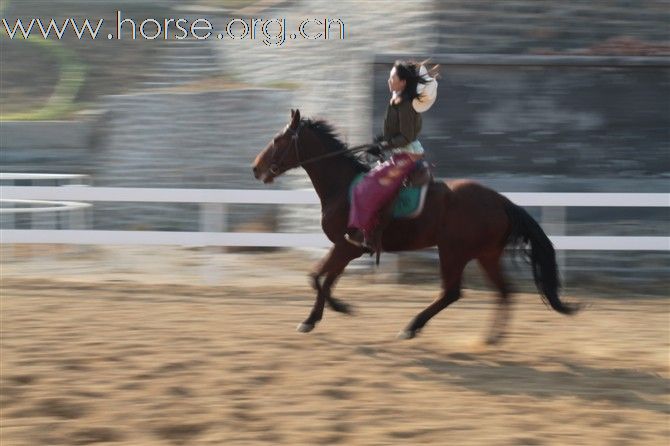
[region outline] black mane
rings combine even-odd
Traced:
[[[338,138],[336,132],[330,124],[324,120],[318,119],[320,120],[303,119],[302,121],[304,125],[319,135],[327,149],[332,152],[347,150],[348,146]],[[342,156],[350,161],[357,172],[367,172],[371,169],[369,166],[361,162],[351,153],[347,153],[342,155]]]

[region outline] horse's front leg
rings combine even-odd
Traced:
[[[306,333],[313,330],[317,322],[319,322],[322,318],[325,301],[325,299],[320,282],[320,275],[317,271],[309,275],[311,277],[313,288],[316,290],[317,294],[313,308],[306,320],[300,323],[296,329],[300,332]]]
[[[312,310],[307,318],[303,322],[298,325],[297,330],[306,333],[312,331],[317,323],[322,319],[324,307],[326,302],[336,311],[351,314],[352,311],[350,306],[334,298],[331,293],[332,287],[350,261],[360,256],[364,251],[344,241],[342,243],[334,245],[323,260],[318,265],[315,270],[310,276],[312,280],[312,285],[317,293],[316,299]],[[320,280],[324,275],[326,276],[322,284]]]

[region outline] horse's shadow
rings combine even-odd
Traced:
[[[426,373],[418,373],[409,370],[403,373],[406,378],[418,381],[431,381],[448,385],[455,385],[494,395],[526,395],[538,398],[574,397],[589,401],[603,401],[626,407],[670,414],[670,405],[657,400],[670,395],[670,380],[655,374],[634,369],[611,368],[598,368],[576,363],[554,356],[544,356],[539,359],[542,365],[536,367],[524,361],[500,360],[495,350],[479,353],[454,352],[450,353],[423,346],[413,346],[409,349],[401,348],[399,342],[390,340],[355,346],[353,353],[386,362],[394,369],[421,366]],[[338,344],[337,340],[326,337],[320,340],[327,344]],[[544,365],[553,370],[542,370]]]
[[[555,370],[541,370],[521,361],[497,360],[489,354],[451,353],[444,357],[444,353],[419,346],[406,364],[418,365],[424,367],[428,373],[420,375],[408,372],[404,376],[418,381],[431,380],[465,387],[469,389],[494,395],[527,395],[539,398],[548,398],[570,396],[590,401],[607,401],[622,406],[670,414],[670,405],[657,401],[670,393],[670,380],[654,374],[632,369],[615,369],[597,368],[571,362],[561,358],[551,357],[543,357],[543,364],[548,364]]]

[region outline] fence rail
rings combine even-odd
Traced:
[[[235,189],[185,189],[93,187],[75,185],[57,187],[41,186],[0,186],[0,199],[31,199],[123,202],[153,202],[198,203],[256,204],[319,204],[318,197],[312,189],[300,190],[257,190]],[[670,207],[670,193],[501,193],[521,206],[598,207]]]
[[[156,231],[58,230],[6,230],[0,230],[0,243],[55,244],[104,245],[175,245],[192,247],[203,246],[268,247],[305,247],[322,248],[329,247],[333,244],[322,234],[313,233],[272,233]],[[655,237],[633,236],[622,237],[612,236],[549,236],[557,250],[646,251],[670,251],[670,237]]]
[[[0,229],[0,243],[111,244],[148,245],[216,246],[295,247],[327,247],[331,244],[322,233],[252,233],[226,232],[226,205],[231,204],[319,204],[318,198],[313,190],[297,190],[285,191],[273,190],[114,188],[78,186],[72,185],[57,187],[31,186],[0,186],[0,197],[4,200],[61,200],[121,202],[201,203],[200,232],[142,231],[62,230]],[[538,206],[548,210],[547,215],[552,217],[550,237],[558,250],[666,251],[670,251],[670,237],[658,236],[565,236],[564,207],[670,207],[670,193],[504,193],[509,199],[522,206]]]

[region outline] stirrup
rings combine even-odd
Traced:
[[[369,245],[365,243],[365,238],[362,242],[357,240],[351,236],[348,233],[344,235],[345,240],[351,244],[369,251],[373,251],[373,248]]]
[[[358,247],[364,247],[363,243],[357,240],[356,240],[347,233],[347,234],[344,235],[345,240],[351,244]]]

